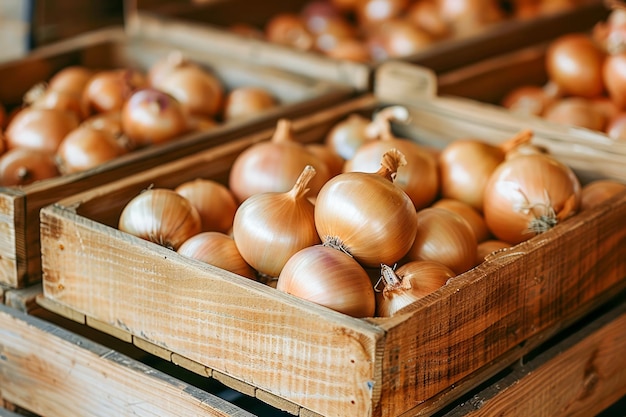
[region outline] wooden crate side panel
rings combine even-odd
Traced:
[[[190,262],[173,252],[66,212],[61,214],[54,207],[44,210],[42,217],[42,239],[44,255],[44,292],[47,297],[96,319],[126,330],[136,336],[326,416],[368,416],[379,392],[374,383],[378,378],[376,364],[383,334],[374,326],[278,292],[271,288],[198,262]]]
[[[584,315],[592,309],[597,302],[626,287],[626,194],[622,194],[597,211],[580,213],[551,231],[532,239],[456,278],[441,290],[413,306],[398,325],[391,324],[387,334],[383,364],[383,397],[380,404],[389,404],[383,415],[394,416],[418,405],[486,364],[491,362],[543,330],[561,325],[563,321]],[[390,322],[380,321],[386,327]]]
[[[597,415],[626,394],[626,357],[623,353],[626,349],[626,303],[621,305],[531,360],[515,369],[496,383],[477,393],[468,401],[463,402],[444,416],[449,417],[473,417],[503,415],[514,417],[524,417],[536,414],[539,409],[542,416],[554,416],[558,415],[583,416]]]
[[[10,287],[17,287],[22,285],[24,278],[26,266],[24,262],[26,251],[26,246],[22,234],[25,224],[24,217],[25,203],[25,199],[22,193],[18,190],[3,188],[0,193],[0,284],[4,284]]]
[[[26,315],[0,305],[0,398],[47,417],[64,417],[71,415],[90,417],[119,416],[178,416],[201,415],[221,417],[253,417],[249,413],[219,398],[146,366],[124,355],[35,317]]]

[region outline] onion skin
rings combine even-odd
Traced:
[[[570,168],[550,156],[541,154],[519,155],[505,161],[493,173],[485,189],[484,215],[488,227],[496,238],[514,245],[529,239],[537,234],[542,233],[579,210],[581,197],[581,187],[578,179]]]
[[[590,100],[580,97],[568,97],[556,101],[549,107],[545,111],[543,115],[544,119],[550,121],[561,124],[576,126],[598,131],[603,131],[607,121],[605,116],[599,107],[594,106]]]
[[[322,242],[333,241],[349,252],[358,262],[367,267],[378,266],[382,263],[393,264],[402,258],[412,245],[417,227],[417,216],[414,205],[406,193],[391,181],[392,175],[402,163],[407,163],[403,155],[395,149],[385,153],[381,169],[376,173],[347,172],[333,177],[321,189],[315,202],[315,223]]]
[[[48,88],[55,91],[61,91],[81,96],[85,87],[93,75],[93,70],[82,66],[70,66],[62,69],[50,78],[48,84]]]
[[[315,169],[310,165],[305,167],[292,189],[285,193],[269,192],[252,195],[241,204],[235,214],[233,225],[233,236],[238,249],[242,257],[258,272],[269,277],[277,277],[290,257],[303,248],[318,244],[320,240],[316,231],[314,215],[314,206],[306,197],[307,185],[315,174]]]
[[[600,96],[605,90],[603,71],[605,55],[586,33],[571,33],[562,36],[553,41],[546,52],[546,70],[549,78],[558,85],[565,94],[580,97],[589,98]]]
[[[127,203],[122,212],[117,227],[122,231],[155,243],[175,251],[189,238],[201,232],[201,219],[196,209],[181,195],[170,189],[156,188],[143,191]]]
[[[303,249],[292,256],[285,265],[278,278],[276,289],[351,316],[359,318],[374,316],[376,307],[374,291],[368,274],[359,263],[347,254],[333,248],[321,245],[315,245]]]
[[[429,207],[418,211],[417,216],[417,228],[415,241],[404,259],[405,262],[425,260],[439,262],[452,270],[457,274],[463,273],[475,266],[477,245],[475,236],[468,223],[458,214],[446,209]]]
[[[0,186],[16,186],[27,185],[37,181],[53,178],[60,175],[53,154],[47,152],[25,148],[15,148],[7,151],[0,156]]]
[[[610,97],[620,109],[626,109],[626,53],[621,53],[619,54],[611,55],[607,56],[602,69],[603,79]]]
[[[487,240],[490,236],[490,232],[482,215],[482,214],[468,204],[457,200],[444,198],[435,202],[431,207],[437,207],[446,209],[456,213],[465,219],[475,235],[477,243]]]
[[[372,138],[367,134],[367,129],[371,121],[355,112],[336,124],[327,135],[325,139],[325,143],[345,160],[350,160],[355,154],[357,149]]]
[[[59,169],[63,174],[67,174],[85,171],[96,167],[106,162],[114,159],[126,153],[125,149],[121,147],[116,138],[110,131],[97,129],[83,125],[75,129],[67,135],[61,143],[56,153]]]
[[[581,211],[590,209],[600,205],[614,196],[626,190],[626,184],[614,180],[606,179],[602,179],[593,181],[583,186],[581,192]]]
[[[202,220],[202,232],[209,232],[214,231],[225,233],[229,231],[232,227],[235,213],[238,207],[238,205],[233,195],[227,187],[213,180],[199,178],[194,180],[183,183],[176,187],[174,191],[186,198],[197,210]]]
[[[90,113],[98,113],[121,110],[121,108],[134,91],[148,86],[148,82],[146,76],[142,73],[133,69],[117,69],[111,70],[96,72],[84,88],[82,98]]]
[[[217,267],[253,280],[257,277],[253,268],[249,266],[241,256],[238,251],[234,241],[231,236],[218,232],[203,232],[189,238],[181,245],[177,251],[181,255],[202,261]]]
[[[479,243],[477,249],[477,258],[476,263],[477,265],[487,260],[487,257],[494,253],[494,252],[512,247],[513,246],[509,243],[494,239],[490,239]]]
[[[380,317],[389,317],[394,315],[401,309],[434,292],[445,285],[448,280],[457,275],[448,267],[438,262],[432,261],[413,261],[403,265],[395,271],[384,263],[381,267],[381,279],[384,284],[382,291],[377,292],[376,296],[377,304],[376,315]]]
[[[54,109],[34,108],[26,108],[15,115],[8,126],[5,133],[8,148],[23,147],[52,153],[56,152],[60,144],[68,133],[75,129],[79,124],[79,120],[74,114]]]
[[[227,94],[224,105],[223,114],[224,121],[240,120],[257,115],[277,106],[278,102],[274,96],[266,89],[258,87],[246,86],[242,86],[232,90]]]

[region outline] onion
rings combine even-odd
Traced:
[[[607,90],[610,97],[620,109],[626,109],[626,53],[622,53],[618,54],[610,55],[605,59],[602,71],[602,76]]]
[[[328,169],[330,177],[332,177],[341,173],[343,169],[345,161],[328,146],[326,144],[318,143],[313,143],[305,145],[306,149],[311,153],[318,157],[322,161],[324,162]]]
[[[608,120],[607,124],[605,127],[605,131],[608,136],[615,141],[626,142],[626,112],[620,112]]]
[[[367,273],[359,263],[347,254],[337,249],[321,245],[316,245],[302,249],[291,257],[285,265],[278,278],[276,289],[281,291],[315,303],[353,317],[373,317],[375,312],[375,297],[373,288]]]
[[[5,132],[8,148],[21,147],[44,151],[51,153],[55,153],[65,136],[79,125],[79,121],[74,114],[54,109],[36,108],[26,108],[16,114],[9,124]]]
[[[366,41],[369,47],[370,53],[374,60],[381,61],[393,58],[404,57],[416,54],[431,46],[434,41],[427,32],[402,19],[393,19],[384,22],[377,26],[367,37]]]
[[[56,109],[62,111],[69,112],[73,112],[76,116],[78,120],[83,120],[88,114],[88,109],[79,94],[72,92],[59,90],[55,90],[45,86],[46,85],[42,83],[34,86],[25,94],[24,99],[25,105],[38,108]]]
[[[475,138],[461,139],[456,140],[447,145],[440,154],[439,163],[441,182],[441,195],[446,198],[455,199],[466,203],[482,213],[483,209],[484,188],[492,173],[505,158],[506,153],[525,143],[529,142],[532,137],[532,132],[525,130],[496,146]]]
[[[561,124],[581,127],[598,131],[603,131],[606,123],[606,118],[600,108],[593,105],[590,100],[580,97],[567,97],[554,102],[545,112],[543,116],[545,120]]]
[[[238,249],[244,259],[258,272],[269,277],[278,277],[285,264],[291,256],[303,248],[321,243],[315,227],[314,206],[306,197],[308,183],[315,175],[315,169],[308,164],[304,169],[292,189],[286,193],[270,192],[256,194],[246,199],[236,211],[233,226],[233,236]]]
[[[485,261],[489,256],[495,252],[512,247],[510,243],[505,242],[495,239],[490,239],[479,243],[477,247],[477,255],[476,264],[479,264]]]
[[[576,213],[580,206],[581,188],[578,178],[568,166],[545,154],[520,155],[505,161],[494,171],[485,188],[484,214],[487,225],[493,234],[500,240],[513,244],[519,243],[550,229],[566,218]]]
[[[219,79],[207,70],[196,65],[186,65],[177,68],[153,81],[153,87],[166,93],[174,97],[188,114],[195,116],[204,116],[212,118],[222,111],[224,96],[224,87]]]
[[[583,186],[581,190],[581,211],[595,207],[602,204],[607,200],[616,195],[626,190],[626,184],[624,184],[615,180],[605,179],[599,179],[591,182]]]
[[[197,209],[202,221],[202,231],[206,232],[215,231],[225,233],[229,231],[232,227],[235,213],[238,206],[234,196],[228,188],[219,182],[213,180],[200,178],[190,181],[184,182],[176,187],[175,191],[187,199]]]
[[[267,40],[271,42],[292,47],[301,50],[309,51],[313,48],[315,41],[315,36],[309,30],[303,18],[295,14],[289,13],[279,13],[272,17],[267,23],[265,27],[265,35]]]
[[[449,26],[454,36],[458,37],[470,35],[484,28],[488,25],[503,20],[503,14],[498,4],[498,0],[438,0],[439,10],[441,17]]]
[[[89,111],[99,113],[120,110],[132,93],[138,89],[147,87],[148,83],[147,79],[143,73],[133,69],[116,69],[97,72],[88,82],[83,91],[83,99]]]
[[[161,188],[152,188],[144,191],[129,201],[124,207],[119,220],[118,226],[119,230],[160,245],[175,251],[188,239],[201,232],[201,219],[197,211],[188,200],[173,190]]]
[[[189,66],[199,66],[191,60],[183,53],[179,50],[173,50],[165,56],[159,59],[154,63],[150,67],[147,74],[147,78],[150,86],[155,87],[155,88],[161,83],[162,79],[178,69]]]
[[[110,131],[97,129],[87,126],[79,126],[68,134],[61,143],[56,154],[58,167],[62,174],[67,174],[79,172],[94,168],[106,162],[114,159],[127,152],[120,144],[115,137]]]
[[[368,133],[368,127],[370,124],[371,120],[356,113],[355,112],[333,126],[333,127],[326,136],[325,143],[345,160],[351,159],[355,154],[357,149],[372,138]]]
[[[559,37],[551,42],[546,52],[545,60],[548,77],[560,87],[565,94],[580,97],[591,98],[601,95],[605,89],[602,71],[605,55],[586,33],[570,33]]]
[[[245,86],[241,86],[230,91],[226,97],[224,105],[223,114],[224,120],[229,121],[246,118],[257,115],[271,108],[276,107],[278,103],[276,98],[267,90],[261,87]]]
[[[26,148],[15,148],[7,151],[0,156],[0,186],[14,186],[30,184],[34,182],[55,177],[60,174],[57,168],[55,160],[52,153]]]
[[[357,39],[343,38],[345,39],[340,39],[331,47],[324,51],[327,56],[339,60],[346,60],[355,62],[366,63],[371,61],[370,51],[366,44],[361,39]]]
[[[422,260],[435,261],[445,265],[457,274],[465,272],[475,266],[477,244],[475,235],[466,220],[458,214],[446,209],[428,207],[417,212],[417,227],[415,240],[405,257],[405,261],[413,261]]]
[[[372,25],[378,25],[382,22],[400,16],[405,10],[409,4],[409,0],[360,0],[357,4],[356,14],[357,16],[357,20],[362,27],[366,27]]]
[[[472,230],[476,238],[477,243],[487,240],[490,236],[490,233],[488,229],[482,213],[479,212],[474,208],[468,204],[461,201],[447,198],[443,198],[436,201],[431,207],[437,207],[449,210],[458,214],[466,221]]]
[[[392,179],[398,168],[406,163],[406,159],[401,152],[393,149],[383,155],[380,168],[376,173],[346,172],[331,178],[321,189],[315,202],[315,222],[319,235],[325,243],[331,243],[341,248],[353,256],[357,261],[365,266],[378,266],[382,263],[393,264],[403,257],[410,248],[415,237],[417,222],[415,207],[409,197],[401,188],[394,184]]]
[[[379,132],[379,140],[369,141],[357,149],[353,157],[347,161],[344,167],[344,172],[376,172],[380,166],[382,155],[391,149],[396,149],[406,156],[407,165],[398,167],[394,183],[407,193],[417,210],[430,205],[435,199],[439,191],[439,176],[437,162],[434,156],[415,142],[394,136],[391,131],[390,120],[398,115],[398,110],[404,108],[392,106],[383,110],[375,116],[374,121],[371,127]],[[407,118],[408,113],[403,115]]]
[[[173,97],[163,92],[153,88],[146,88],[134,92],[124,105],[121,112],[123,130],[126,136],[138,146],[143,146],[168,142],[187,132],[189,125],[186,114],[178,101]]]
[[[434,292],[446,284],[448,280],[457,275],[448,267],[440,263],[432,261],[413,261],[403,265],[395,271],[387,265],[381,265],[381,281],[384,285],[383,289],[377,291],[377,302],[376,315],[382,317],[389,317],[394,315],[401,309]]]
[[[203,232],[191,237],[181,244],[177,252],[184,256],[199,260],[217,267],[251,279],[255,279],[256,273],[244,260],[239,253],[232,237],[223,233],[212,231],[214,232]]]
[[[304,145],[296,141],[293,135],[291,121],[281,118],[277,123],[277,127],[271,140],[258,143],[245,150],[237,157],[232,166],[229,177],[229,187],[240,203],[252,195],[263,192],[286,192],[290,190],[305,167],[309,164],[315,168],[316,174],[309,184],[309,196],[315,196],[323,184],[330,178],[330,174],[324,162],[307,150]]]
[[[77,65],[64,68],[51,77],[48,83],[48,89],[55,91],[60,91],[81,96],[85,87],[93,75],[95,71],[83,66]]]
[[[550,105],[555,101],[556,97],[548,92],[544,87],[532,85],[521,85],[509,91],[501,101],[502,106],[516,113],[526,115],[532,115],[541,116]]]
[[[437,0],[421,0],[412,3],[407,10],[407,18],[410,22],[426,32],[434,39],[440,39],[445,38],[451,35],[451,28],[443,18],[439,11]]]

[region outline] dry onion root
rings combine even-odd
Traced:
[[[412,201],[402,189],[392,182],[398,168],[406,163],[406,159],[400,151],[392,148],[383,155],[380,168],[376,173],[346,172],[333,177],[321,189],[317,197],[315,207],[315,223],[319,234],[324,242],[333,243],[342,248],[364,266],[378,266],[382,263],[393,264],[403,257],[410,248],[414,240],[417,227],[417,215]]]
[[[405,264],[396,270],[385,264],[381,265],[381,278],[375,289],[377,293],[377,316],[384,317],[390,317],[406,306],[430,294],[445,285],[448,280],[456,276],[450,268],[436,261],[414,261]],[[384,284],[382,290],[378,288],[381,283]]]

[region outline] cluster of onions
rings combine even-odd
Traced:
[[[232,26],[232,32],[307,51],[314,51],[334,58],[362,62],[376,61],[415,54],[441,40],[471,35],[492,24],[515,18],[526,19],[571,8],[581,4],[582,0],[433,0],[309,0],[298,13],[290,12],[278,13],[266,22],[262,29],[239,23]]]
[[[605,179],[582,187],[571,169],[531,143],[532,131],[522,131],[496,146],[476,138],[459,139],[436,151],[394,135],[392,121],[407,121],[409,112],[395,105],[367,115],[353,113],[338,121],[316,145],[317,153],[296,138],[290,120],[279,120],[272,139],[251,146],[234,160],[227,187],[210,180],[192,180],[171,191],[149,188],[125,206],[118,228],[189,256],[275,287],[281,291],[354,317],[391,316],[445,285],[449,280],[475,267],[495,252],[502,251],[546,231],[581,210],[589,208],[625,190],[626,185]],[[377,165],[355,169],[355,161],[362,152],[379,161]],[[416,180],[430,197],[417,199],[406,185]],[[344,166],[338,173],[330,168],[340,160]],[[162,207],[168,203],[175,207],[167,210]],[[321,158],[322,153],[336,158]],[[169,201],[156,202],[157,197]]]
[[[220,123],[252,116],[277,105],[277,101],[268,90],[253,86],[238,86],[227,92],[221,81],[209,70],[185,58],[177,51],[155,62],[146,72],[133,68],[93,69],[82,66],[69,66],[56,73],[48,80],[32,87],[24,96],[22,105],[16,108],[3,126],[0,142],[0,185],[6,186],[30,184],[35,181],[88,170],[136,149],[174,140],[187,132],[210,129]]]
[[[544,85],[519,85],[507,93],[501,102],[503,106],[520,113],[534,115],[556,123],[581,127],[604,133],[615,141],[626,141],[626,69],[626,44],[624,36],[626,25],[626,7],[617,5],[606,20],[597,23],[592,32],[578,32],[562,35],[551,41],[545,55],[545,65],[547,81]]]

